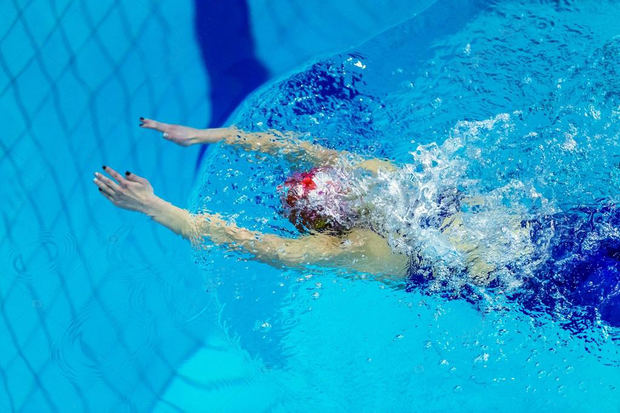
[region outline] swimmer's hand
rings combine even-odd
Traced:
[[[94,182],[97,186],[102,195],[118,207],[129,210],[147,213],[152,205],[158,200],[149,181],[130,172],[126,172],[124,177],[116,171],[109,167],[103,166],[104,171],[108,173],[113,179],[111,179],[103,174],[95,172]]]
[[[195,144],[206,144],[218,142],[231,134],[231,128],[220,128],[200,129],[174,124],[169,124],[145,118],[140,118],[140,127],[151,129],[162,132],[164,138],[177,144],[186,147]]]

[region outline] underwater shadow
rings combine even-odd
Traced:
[[[269,78],[269,72],[255,55],[254,42],[251,31],[248,5],[246,0],[194,0],[195,13],[194,20],[196,40],[199,46],[203,63],[207,73],[210,87],[209,98],[211,105],[208,127],[220,127],[245,97]],[[196,166],[197,171],[203,158],[207,145],[202,145],[197,159]]]

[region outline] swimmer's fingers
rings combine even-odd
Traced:
[[[106,198],[111,202],[115,203],[114,202],[114,200],[113,196],[108,193],[100,188],[99,187],[99,192]]]
[[[108,166],[104,166],[103,169],[115,179],[118,184],[121,188],[126,188],[127,186],[127,182],[125,178],[119,173],[112,168]]]
[[[144,185],[150,185],[149,181],[146,179],[128,171],[126,171],[125,174],[126,180]]]
[[[176,143],[183,144],[183,142],[187,137],[183,136],[182,131],[182,129],[190,129],[190,128],[179,125],[170,124],[149,119],[145,118],[140,118],[140,127],[155,130],[163,133],[163,137],[164,139],[172,141]]]
[[[95,177],[93,181],[98,187],[100,192],[101,192],[109,197],[113,197],[115,193],[115,190],[105,182],[101,179],[102,175],[97,173],[95,173]]]
[[[160,122],[154,120],[141,117],[140,120],[140,127],[156,130],[161,132],[165,132],[165,129],[171,125],[161,122]]]
[[[122,189],[118,184],[106,176],[95,171],[95,179],[94,181],[97,186],[103,190],[105,190],[112,195],[116,193],[121,191]]]

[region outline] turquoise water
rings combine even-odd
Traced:
[[[191,21],[192,8],[164,2],[138,8],[111,2],[14,1],[0,3],[0,104],[4,129],[0,137],[0,175],[5,183],[1,187],[0,259],[2,271],[0,278],[0,410],[25,412],[146,410],[156,402],[178,365],[198,348],[203,338],[199,331],[212,328],[208,317],[192,319],[208,302],[184,243],[133,214],[123,214],[104,204],[92,186],[92,173],[104,163],[148,173],[154,184],[174,202],[183,204],[192,185],[192,171],[180,167],[197,153],[183,153],[138,133],[137,118],[146,112],[200,124],[208,107],[203,68],[192,63],[199,60],[190,26],[172,31],[166,25],[173,21]],[[177,172],[173,174],[154,172],[159,168]],[[171,57],[179,66],[166,64]]]
[[[275,269],[218,247],[193,253],[185,243],[139,216],[109,207],[90,186],[91,172],[104,163],[148,176],[159,194],[177,204],[220,212],[251,228],[295,237],[293,229],[279,214],[277,187],[292,170],[288,164],[271,158],[210,147],[197,178],[193,178],[194,149],[177,148],[137,129],[138,115],[197,125],[204,125],[209,87],[192,34],[192,7],[162,0],[140,8],[112,2],[28,2],[0,5],[6,26],[0,39],[0,106],[9,121],[0,140],[0,174],[4,178],[0,254],[4,270],[0,280],[0,411],[432,411],[529,410],[614,412],[620,407],[618,330],[595,317],[573,325],[568,311],[528,311],[522,303],[506,300],[505,287],[475,291],[483,297],[472,304],[463,294],[459,277],[448,280],[449,289],[436,291],[380,283],[363,274]],[[491,6],[479,2],[437,3],[412,18],[431,3],[385,5],[371,13],[367,1],[324,9],[291,2],[276,11],[250,1],[258,53],[271,69],[276,78],[245,100],[229,121],[252,130],[275,128],[306,133],[325,145],[414,166],[401,178],[433,188],[447,181],[475,194],[491,194],[492,207],[480,233],[489,238],[512,210],[533,217],[578,207],[617,203],[620,186],[618,17],[618,2],[505,2]],[[523,261],[504,281],[519,280],[531,264]],[[291,29],[296,6],[308,31]],[[514,245],[500,252],[509,262],[519,255]],[[596,236],[617,237],[617,228],[604,227]],[[382,209],[395,213],[399,198]]]

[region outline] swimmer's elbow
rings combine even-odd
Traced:
[[[294,239],[290,239],[283,242],[273,249],[275,260],[283,265],[291,267],[301,267],[309,265],[329,265],[334,259],[340,255],[341,251],[336,242],[328,237],[313,235]]]

